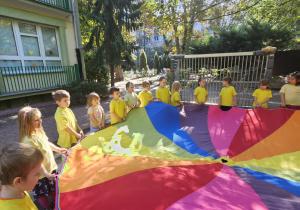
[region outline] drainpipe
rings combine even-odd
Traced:
[[[79,15],[78,8],[78,0],[71,0],[72,9],[73,21],[74,28],[75,34],[76,50],[75,48],[77,60],[79,69],[79,73],[80,77],[82,80],[86,79],[86,73],[85,69],[83,53],[82,48],[83,50],[82,43],[79,18],[78,13]]]

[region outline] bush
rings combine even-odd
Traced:
[[[71,98],[71,104],[86,104],[87,100],[87,95],[91,93],[92,92],[96,92],[100,97],[104,97],[104,98],[109,96],[107,87],[106,86],[104,82],[95,82],[84,81],[80,82],[76,82],[65,88],[70,94]]]

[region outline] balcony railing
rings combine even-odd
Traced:
[[[73,66],[49,66],[43,67],[45,66],[35,67],[0,67],[0,95],[11,93],[15,93],[23,91],[34,91],[54,88],[63,86],[71,84],[71,83],[79,80],[79,75],[78,66],[77,65]]]
[[[34,0],[34,1],[42,3],[53,6],[59,8],[67,10],[70,10],[69,0]]]

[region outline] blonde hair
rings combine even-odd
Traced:
[[[100,101],[100,97],[97,93],[93,92],[91,93],[87,96],[87,105],[89,108],[92,104],[92,100],[95,98],[99,99]]]
[[[151,84],[147,81],[143,81],[142,83],[142,87],[145,88],[147,86],[145,85],[149,85]]]
[[[37,164],[42,163],[43,159],[44,159],[43,155],[40,150],[32,146],[23,143],[19,143],[13,142],[14,143],[9,143],[3,146],[0,153],[0,180],[2,185],[12,185],[15,178],[20,177],[26,181],[28,174]]]
[[[181,86],[180,82],[176,81],[174,81],[172,85],[172,95],[175,91],[179,91]]]
[[[41,113],[39,109],[30,107],[31,106],[29,106],[22,108],[18,113],[18,126],[19,130],[20,142],[23,142],[24,137],[26,136],[29,138],[31,138],[33,132],[35,132],[35,131],[32,124],[32,118],[38,113],[40,113],[41,116]],[[42,125],[38,130],[39,132],[44,133]]]

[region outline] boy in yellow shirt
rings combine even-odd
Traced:
[[[8,143],[1,149],[0,160],[0,179],[2,186],[0,189],[0,210],[21,210],[25,209],[30,210],[38,210],[26,191],[31,191],[35,186],[38,182],[43,160],[43,155],[40,150],[36,148],[26,144],[22,143]]]
[[[114,124],[126,120],[127,112],[126,104],[125,104],[124,100],[120,98],[120,92],[119,88],[113,87],[110,90],[110,94],[113,98],[110,104],[110,110],[111,120],[111,124]]]
[[[219,95],[219,97],[218,106],[221,107],[222,110],[226,111],[230,109],[232,105],[232,98],[234,98],[234,106],[237,106],[237,101],[236,96],[237,94],[234,87],[231,86],[232,79],[229,77],[224,77],[223,80],[223,86],[224,86],[221,91]]]
[[[166,104],[170,104],[171,102],[171,91],[170,93],[169,88],[166,87],[167,82],[167,78],[163,76],[159,78],[159,86],[156,91],[156,98],[160,101]]]
[[[84,135],[82,130],[78,124],[74,114],[71,109],[67,108],[70,106],[70,96],[68,92],[64,90],[56,90],[58,91],[52,93],[53,98],[58,106],[59,106],[56,111],[55,116],[54,115],[56,122],[57,126],[57,130],[59,134],[58,145],[59,145],[63,148],[67,148],[68,149],[75,145],[76,144],[78,140],[76,139],[81,139]]]
[[[153,96],[151,92],[149,91],[150,85],[151,84],[147,81],[143,81],[142,85],[143,91],[140,92],[138,96],[138,97],[141,102],[140,107],[144,107],[144,106],[148,105],[149,102],[153,101]]]
[[[268,79],[264,79],[259,82],[259,84],[260,88],[255,90],[252,96],[254,97],[254,99],[253,106],[258,108],[262,107],[264,108],[268,108],[268,102],[272,97],[272,93],[269,86],[269,81]]]

